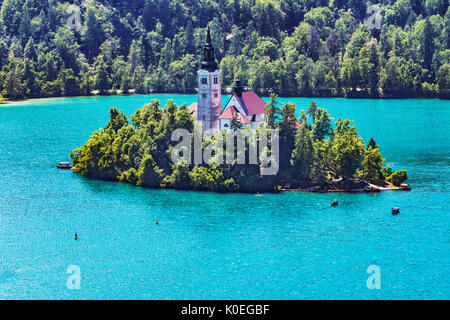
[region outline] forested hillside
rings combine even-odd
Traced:
[[[382,18],[380,28],[369,28],[366,2],[357,0],[111,0],[66,1],[46,0],[0,0],[0,89],[4,97],[11,99],[39,97],[89,95],[94,91],[104,94],[116,91],[144,93],[153,92],[196,92],[196,73],[206,35],[205,28],[210,26],[217,56],[223,73],[223,86],[229,88],[238,77],[249,86],[263,93],[273,91],[283,96],[323,96],[372,97],[385,96],[450,97],[450,12],[447,0],[391,0],[373,1],[379,4]]]

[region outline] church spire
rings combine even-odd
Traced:
[[[208,45],[212,47],[212,42],[211,38],[210,29],[211,28],[207,27],[207,34],[206,45]]]
[[[238,96],[241,97],[244,90],[243,86],[242,85],[240,80],[238,79],[237,78],[235,85],[233,89],[234,93]]]
[[[207,37],[206,42],[204,47],[204,51],[203,60],[201,65],[202,69],[208,70],[208,71],[212,72],[218,69],[218,66],[216,60],[215,62],[215,57],[214,48],[212,44],[210,30],[208,26],[207,31]]]

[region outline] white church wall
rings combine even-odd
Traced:
[[[231,119],[220,119],[220,130],[229,130],[231,127]]]

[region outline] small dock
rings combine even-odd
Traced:
[[[408,185],[403,185],[399,187],[391,186],[393,187],[383,187],[371,184],[367,184],[369,188],[366,187],[361,189],[341,190],[318,190],[314,188],[308,188],[304,189],[300,188],[292,189],[288,188],[284,188],[279,190],[281,192],[292,192],[315,193],[377,193],[387,191],[410,191],[411,187]]]

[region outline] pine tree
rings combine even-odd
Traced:
[[[369,148],[365,153],[362,164],[361,169],[361,175],[364,180],[371,183],[375,182],[380,179],[383,179],[383,170],[385,159],[382,158],[380,152],[378,148]]]
[[[311,172],[311,168],[313,163],[313,139],[312,132],[307,128],[307,124],[303,123],[300,128],[295,141],[295,147],[292,153],[292,157],[291,162],[293,172],[292,174],[294,178],[300,180],[305,181],[310,179]]]
[[[82,37],[83,41],[84,48],[88,58],[93,59],[99,52],[100,45],[103,43],[104,35],[102,27],[96,16],[94,8],[90,7],[86,10],[85,26],[85,30]]]
[[[135,70],[132,79],[132,83],[133,87],[136,91],[136,93],[141,93],[139,94],[147,93],[147,91],[145,85],[146,72],[142,66],[138,66]]]
[[[139,41],[133,40],[131,45],[130,50],[128,57],[128,63],[130,67],[129,74],[133,76],[135,69],[139,66],[141,66],[143,61],[142,56],[143,52],[141,44]]]
[[[128,94],[130,89],[131,89],[131,81],[127,71],[123,71],[121,77],[120,89],[122,90],[124,94]]]
[[[184,39],[185,45],[185,53],[188,54],[195,54],[195,45],[194,30],[193,25],[191,20],[190,19],[186,27],[185,34],[185,41]]]
[[[25,5],[24,8],[19,28],[19,36],[21,40],[22,45],[25,45],[31,35],[31,31],[30,27],[31,25],[31,21],[29,11],[28,9]]]
[[[23,88],[22,75],[17,65],[16,66],[12,61],[9,66],[9,70],[6,76],[4,85],[4,89],[2,95],[10,99],[19,99],[23,97]]]
[[[375,149],[379,147],[376,143],[373,137],[372,137],[369,142],[367,148],[368,149],[373,148],[371,149]]]
[[[290,169],[291,165],[291,158],[292,152],[295,146],[296,135],[297,131],[296,105],[291,103],[286,103],[283,107],[281,114],[282,118],[279,124],[280,148],[280,171],[282,175],[286,174],[288,169]]]
[[[316,102],[312,102],[309,104],[308,111],[307,109],[306,114],[311,118],[313,123],[315,122],[315,118],[316,112],[318,108],[318,106]]]
[[[318,33],[316,28],[312,26],[310,33],[308,43],[308,53],[309,57],[315,61],[317,61],[319,57],[321,46],[321,40]]]
[[[447,48],[450,48],[450,6],[449,6],[446,13],[444,17],[444,29],[442,33],[444,46]]]
[[[81,69],[80,76],[80,93],[87,96],[91,95],[92,88],[91,87],[91,77],[88,68],[85,67]]]
[[[272,93],[270,97],[270,102],[266,105],[265,109],[267,125],[270,128],[276,128],[280,119],[280,111],[281,111],[279,106],[280,104],[277,100],[277,95],[273,93]]]
[[[24,72],[23,74],[24,88],[26,92],[27,97],[35,98],[40,96],[40,89],[37,82],[33,64],[29,59],[25,59],[24,64]]]
[[[423,30],[422,39],[422,48],[423,52],[424,66],[426,69],[430,70],[432,62],[434,50],[434,41],[433,28],[431,25],[429,18],[426,18]]]
[[[38,58],[36,47],[33,38],[30,37],[25,47],[24,52],[24,57],[33,61],[37,61],[37,57]]]
[[[345,180],[347,180],[354,176],[358,168],[360,168],[363,160],[365,148],[361,137],[357,133],[355,126],[350,126],[351,121],[345,121],[340,119],[337,123],[336,135],[334,137],[332,141],[331,156],[332,163],[338,174]]]
[[[9,50],[5,42],[1,39],[0,40],[0,66],[2,66],[6,64],[7,63]]]
[[[80,93],[80,88],[78,83],[78,79],[75,77],[74,72],[72,69],[67,69],[65,68],[61,70],[62,86],[63,94],[66,96],[78,96]]]
[[[329,141],[315,141],[313,148],[313,156],[311,170],[311,179],[320,186],[324,187],[327,183],[329,174],[329,169],[328,156],[330,152],[329,149]]]
[[[95,68],[95,77],[94,81],[95,85],[95,88],[100,91],[101,94],[106,94],[107,92],[110,88],[110,81],[108,75],[108,67],[104,61],[103,55],[99,55],[95,63],[96,67]]]
[[[318,141],[322,141],[323,140],[327,137],[333,135],[333,131],[331,123],[332,119],[333,120],[328,113],[326,109],[320,108],[318,108],[315,113],[315,119],[313,127],[313,132],[314,140]]]

